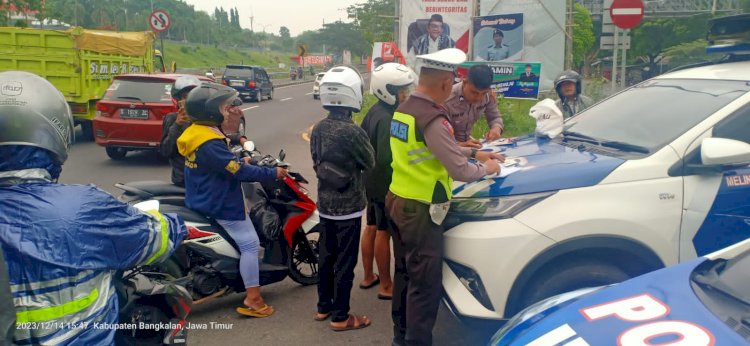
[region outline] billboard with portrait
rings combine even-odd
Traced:
[[[540,85],[540,77],[542,73],[542,64],[537,62],[490,62],[477,61],[462,63],[457,70],[458,76],[466,76],[469,68],[474,65],[481,64],[486,64],[493,70],[493,81],[492,88],[497,94],[507,98],[537,99]]]
[[[517,60],[523,50],[524,44],[524,30],[523,13],[513,13],[515,14],[493,15],[474,18],[473,43],[473,52],[474,60],[481,61],[498,61]]]
[[[520,52],[515,54],[512,60],[523,61],[534,61],[542,63],[544,68],[540,76],[541,90],[547,90],[552,88],[554,78],[563,71],[564,65],[566,12],[566,0],[515,0],[511,1],[495,0],[480,0],[480,15],[484,16],[499,15],[514,13],[523,13],[523,20],[525,24],[523,28],[524,34],[524,44]]]
[[[474,0],[456,0],[449,2],[442,0],[404,0],[400,3],[401,23],[405,23],[400,32],[400,40],[401,50],[406,56],[407,63],[413,66],[416,55],[431,53],[438,50],[455,47],[467,52],[469,48],[469,35],[472,15],[474,10]]]

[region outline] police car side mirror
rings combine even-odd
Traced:
[[[724,166],[741,167],[750,164],[750,144],[737,140],[722,138],[703,138],[701,146],[701,161],[703,165],[714,166]]]

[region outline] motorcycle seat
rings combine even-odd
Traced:
[[[123,184],[116,184],[117,187],[122,189],[127,192],[145,198],[149,198],[157,196],[180,195],[185,195],[185,188],[163,181],[137,181]]]

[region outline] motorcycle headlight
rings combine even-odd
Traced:
[[[503,345],[508,345],[515,339],[524,333],[527,329],[540,320],[550,314],[562,308],[573,301],[577,298],[598,290],[603,287],[595,287],[593,288],[585,288],[562,294],[548,298],[531,305],[517,314],[508,321],[491,339],[488,346]]]
[[[444,224],[446,230],[463,222],[487,220],[511,218],[537,203],[556,193],[556,191],[501,197],[473,198],[456,198],[452,199],[450,209]]]

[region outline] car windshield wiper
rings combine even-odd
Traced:
[[[600,140],[590,136],[576,132],[568,131],[562,131],[563,139],[567,139],[583,141],[597,144],[600,143]]]
[[[145,105],[146,104],[145,101],[144,101],[138,97],[130,96],[118,96],[117,99],[121,99],[132,100],[138,101]]]
[[[603,141],[598,144],[605,147],[609,147],[622,150],[642,153],[646,154],[651,153],[649,149],[645,147],[633,144],[623,142],[615,141]]]

